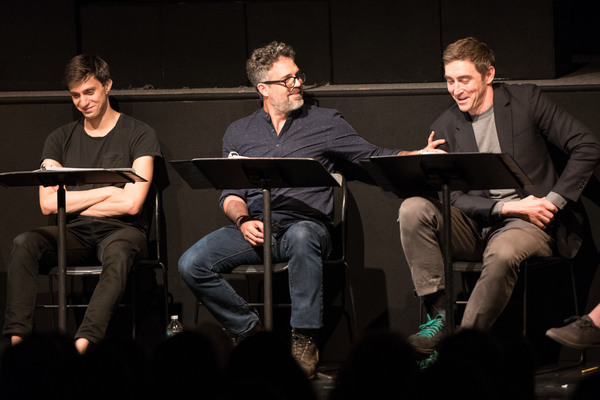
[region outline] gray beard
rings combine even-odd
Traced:
[[[289,114],[289,113],[302,107],[304,103],[303,97],[302,99],[301,99],[297,101],[291,101],[287,99],[286,100],[288,101],[277,102],[279,101],[273,102],[272,103],[274,108],[275,108],[279,111],[284,114]]]

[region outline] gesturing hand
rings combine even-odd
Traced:
[[[420,152],[425,153],[446,153],[445,151],[435,148],[438,146],[446,142],[445,141],[444,139],[433,140],[434,138],[435,133],[436,132],[432,131],[428,139],[428,143],[426,147]]]

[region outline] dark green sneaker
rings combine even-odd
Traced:
[[[435,351],[430,355],[426,358],[418,362],[418,365],[420,369],[425,369],[430,367],[437,362],[438,358],[438,354],[437,351]]]
[[[426,354],[434,354],[440,342],[447,334],[447,330],[444,323],[445,319],[443,314],[439,314],[432,320],[428,314],[428,322],[419,327],[419,332],[410,336],[406,341],[418,352]]]

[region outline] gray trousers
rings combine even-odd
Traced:
[[[461,324],[461,328],[470,328],[488,331],[507,305],[516,283],[520,265],[526,258],[552,256],[553,238],[537,226],[517,218],[506,219],[493,226],[483,237],[477,224],[457,208],[451,207],[452,241],[452,256],[454,260],[469,261],[483,261],[483,270],[469,299]],[[416,296],[423,296],[440,291],[445,288],[441,241],[443,225],[442,205],[440,201],[430,198],[415,197],[404,200],[399,211],[400,236],[403,248],[412,276]]]

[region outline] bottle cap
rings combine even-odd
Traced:
[[[173,320],[178,319],[178,315],[172,315],[171,318]]]

